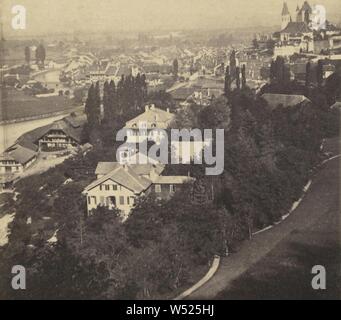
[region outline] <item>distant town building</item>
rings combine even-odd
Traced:
[[[317,29],[312,22],[316,20],[314,15],[316,14],[308,2],[306,0],[301,7],[297,6],[295,14],[295,19],[293,19],[290,13],[286,2],[284,2],[281,17],[281,29],[279,33],[279,39],[274,48],[274,56],[289,56],[300,53],[314,53],[319,54],[329,50],[341,47],[341,31],[328,21]]]
[[[306,104],[311,102],[308,98],[303,95],[278,94],[266,93],[262,95],[262,98],[265,99],[269,106],[273,109],[274,109],[280,106],[285,108],[290,107],[294,107],[294,106]]]

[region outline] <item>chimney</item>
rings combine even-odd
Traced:
[[[155,108],[155,104],[151,104],[150,107],[151,110],[154,110]]]
[[[166,109],[167,113],[171,112],[170,111],[169,108]]]
[[[147,104],[145,107],[145,108],[146,113],[149,109],[149,106]]]

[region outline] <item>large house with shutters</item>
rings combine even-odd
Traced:
[[[170,113],[169,109],[166,111],[156,107],[152,104],[145,106],[145,112],[132,119],[127,121],[124,128],[127,129],[127,135],[128,133],[127,141],[132,143],[144,141],[147,138],[152,140],[156,142],[161,140],[163,136],[157,136],[158,132],[152,129],[165,129],[169,128],[171,124],[175,117],[174,113]]]
[[[187,176],[161,176],[164,169],[164,165],[158,164],[137,164],[133,165],[127,164],[121,164],[117,162],[99,162],[95,172],[98,178],[85,188],[83,193],[86,197],[88,214],[99,206],[103,206],[110,209],[117,208],[122,212],[124,219],[128,216],[135,203],[137,197],[154,193],[157,199],[167,200],[173,195],[175,191],[182,187],[186,183],[192,182],[195,179]]]

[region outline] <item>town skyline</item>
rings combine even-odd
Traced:
[[[271,0],[256,0],[246,6],[239,3],[247,0],[231,0],[227,2],[222,0],[213,0],[209,2],[201,0],[196,0],[194,5],[192,0],[181,1],[177,0],[173,1],[166,0],[160,1],[150,0],[142,2],[134,0],[125,1],[119,0],[103,0],[96,4],[91,0],[67,2],[66,0],[54,1],[50,0],[40,1],[38,6],[36,0],[24,0],[19,3],[27,9],[26,30],[12,30],[11,25],[11,8],[18,3],[13,0],[4,0],[1,6],[1,20],[3,24],[3,30],[5,37],[11,38],[49,34],[87,32],[138,32],[204,29],[210,30],[219,29],[232,29],[256,27],[277,27],[284,1],[280,0],[275,2]],[[338,0],[324,0],[320,3],[326,7],[327,19],[339,24],[341,18],[337,11]],[[304,1],[286,0],[291,15],[295,13],[297,5],[301,6]],[[309,2],[312,6],[315,2]]]

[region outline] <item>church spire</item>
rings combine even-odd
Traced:
[[[281,24],[281,30],[285,29],[287,26],[292,20],[291,21],[291,16],[286,2],[284,0],[283,4]]]
[[[283,3],[282,16],[290,15],[288,7],[286,2]]]

